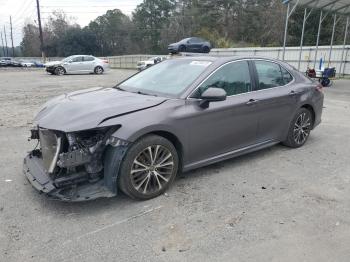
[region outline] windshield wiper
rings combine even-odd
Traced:
[[[117,88],[115,89],[122,91],[126,91],[126,90],[118,86],[114,88]]]
[[[135,92],[135,93],[143,95],[153,96],[157,97],[157,95],[153,94],[145,93],[141,91],[139,91]]]

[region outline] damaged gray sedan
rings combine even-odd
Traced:
[[[173,182],[178,172],[186,171],[274,145],[281,142],[290,147],[300,147],[306,142],[311,132],[321,121],[323,95],[321,87],[287,64],[270,59],[249,57],[223,58],[201,57],[191,57],[165,61],[133,76],[113,88],[93,88],[62,95],[51,100],[44,105],[35,118],[35,127],[31,131],[31,139],[38,140],[38,147],[31,151],[24,160],[24,173],[30,182],[36,189],[52,198],[67,201],[79,201],[116,196],[119,189],[132,198],[144,200],[155,197],[163,193]]]

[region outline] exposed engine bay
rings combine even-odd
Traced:
[[[91,199],[104,196],[108,197],[116,195],[116,177],[117,173],[110,171],[114,169],[105,168],[105,157],[107,146],[119,147],[121,157],[127,148],[128,142],[111,136],[120,126],[116,126],[68,133],[54,130],[50,130],[38,127],[31,130],[31,135],[30,139],[37,140],[39,148],[33,149],[25,160],[25,165],[28,170],[24,170],[28,178],[35,187],[42,192],[46,193],[54,198],[70,201],[75,201]],[[31,176],[31,171],[42,176],[32,178]],[[115,165],[115,163],[109,163],[109,165]],[[42,169],[41,171],[33,169]]]

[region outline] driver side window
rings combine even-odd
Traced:
[[[238,61],[240,62],[235,62],[225,65],[208,78],[196,91],[194,97],[199,98],[204,91],[211,87],[221,88],[225,90],[228,96],[230,96],[248,92],[251,91],[251,82],[249,68],[247,61]]]

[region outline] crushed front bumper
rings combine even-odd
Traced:
[[[24,159],[23,167],[23,171],[25,175],[34,188],[40,192],[46,194],[49,198],[64,201],[68,201],[75,202],[91,200],[98,198],[105,197],[112,197],[116,195],[116,190],[114,193],[105,186],[104,179],[101,179],[96,182],[91,183],[87,182],[59,188],[56,187],[54,182],[50,176],[48,175],[43,166],[43,160],[39,157],[35,156],[30,152]]]

